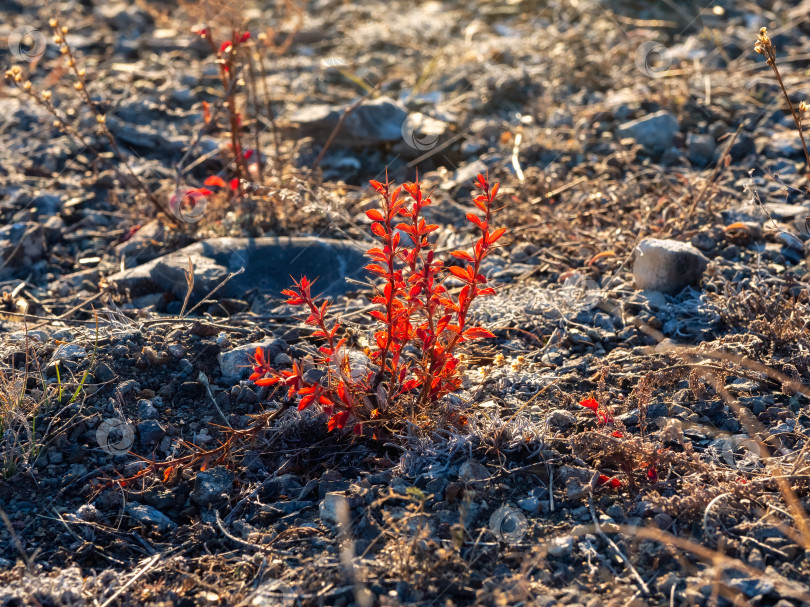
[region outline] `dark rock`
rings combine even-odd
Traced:
[[[225,467],[219,466],[212,469],[198,473],[194,484],[194,488],[191,494],[191,499],[199,508],[203,509],[211,505],[217,504],[225,501],[232,492],[235,475]]]
[[[165,435],[165,430],[156,420],[150,419],[138,424],[137,428],[139,440],[144,447],[151,447],[157,444]]]

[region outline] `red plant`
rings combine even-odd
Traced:
[[[588,397],[580,402],[579,405],[591,410],[597,417],[599,425],[602,426],[613,423],[613,417],[609,410],[601,407],[597,400],[592,397]]]
[[[206,27],[192,31],[208,41],[212,52],[216,58],[216,63],[219,69],[219,75],[225,95],[225,106],[228,115],[229,129],[231,141],[230,146],[233,155],[234,171],[235,176],[229,183],[231,191],[241,192],[241,180],[248,175],[248,167],[247,162],[253,152],[249,150],[244,150],[242,142],[242,117],[237,107],[236,96],[236,90],[237,84],[240,80],[240,47],[250,39],[250,33],[232,29],[230,39],[226,39],[218,45],[214,38],[212,28]],[[225,182],[220,176],[213,176],[206,179],[205,185],[219,185],[225,188]],[[204,117],[206,126],[210,123],[211,117],[209,107],[205,102],[204,107]]]
[[[609,477],[601,473],[597,481],[599,485],[609,484],[610,487],[615,488],[621,487],[622,485],[621,481],[614,477]]]
[[[312,283],[305,277],[283,292],[288,298],[287,303],[306,307],[310,313],[305,323],[317,328],[313,336],[323,340],[315,364],[327,372],[325,378],[316,383],[306,379],[300,363],[295,363],[292,371],[277,371],[268,365],[261,350],[257,350],[252,379],[259,385],[289,385],[287,398],[299,400],[299,410],[317,403],[329,416],[329,430],[341,429],[351,423],[354,431],[360,434],[363,423],[384,424],[401,420],[409,412],[415,421],[443,397],[459,388],[462,379],[457,347],[470,340],[494,337],[487,329],[469,326],[469,312],[474,299],[496,293],[481,272],[482,261],[495,249],[495,243],[505,234],[505,228],[491,229],[490,224],[499,184],[491,186],[483,175],[478,175],[475,185],[480,192],[473,200],[481,215],[470,213],[466,217],[476,228],[478,237],[471,251],[454,251],[451,255],[462,263],[447,268],[437,259],[429,235],[439,227],[428,223],[422,216],[423,209],[432,203],[418,181],[394,188],[391,182],[370,181],[371,186],[380,195],[380,207],[367,211],[373,234],[380,243],[366,252],[371,262],[366,268],[376,280],[371,317],[379,324],[365,357],[350,359],[344,339],[336,339],[340,325],[337,321],[327,321],[328,300],[317,306],[311,294]],[[461,281],[461,288],[455,299],[443,284],[450,275]],[[406,234],[411,243],[403,243],[401,234]]]

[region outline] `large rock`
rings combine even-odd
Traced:
[[[648,238],[641,241],[635,250],[635,261],[633,269],[633,273],[636,285],[638,289],[659,291],[665,293],[676,293],[687,286],[697,284],[706,268],[708,261],[701,252],[690,244],[672,240],[665,240]]]
[[[291,277],[297,279],[304,275],[313,280],[319,278],[315,292],[330,295],[340,294],[347,290],[346,278],[362,276],[364,263],[364,250],[350,242],[306,237],[292,238],[279,238],[265,237],[255,239],[222,237],[199,242],[131,269],[127,269],[108,277],[108,282],[132,291],[133,296],[159,291],[167,291],[182,299],[188,290],[184,273],[188,270],[190,257],[194,266],[194,285],[193,298],[197,300],[211,292],[231,272],[244,268],[244,272],[230,280],[217,293],[218,297],[243,297],[247,291],[254,289],[276,296],[291,284]]]
[[[348,114],[335,138],[335,143],[347,145],[377,145],[396,142],[402,139],[403,126],[408,116],[404,108],[389,97],[384,96],[374,100],[365,101]],[[290,116],[289,121],[298,125],[298,136],[311,136],[324,141],[335,129],[343,115],[351,104],[343,106],[331,106],[324,104],[304,106]]]
[[[671,146],[675,136],[679,129],[678,120],[670,113],[663,110],[654,114],[637,119],[623,124],[618,128],[617,133],[621,138],[631,138],[651,152],[663,152]]]

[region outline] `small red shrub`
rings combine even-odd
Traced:
[[[479,192],[472,200],[480,213],[468,213],[467,218],[477,229],[478,237],[471,251],[453,251],[457,265],[447,267],[437,259],[429,235],[439,227],[427,223],[421,212],[432,202],[418,181],[394,188],[391,182],[371,181],[371,186],[380,196],[380,207],[367,211],[372,232],[380,244],[366,251],[371,263],[365,267],[377,281],[372,302],[377,306],[369,314],[378,323],[365,364],[350,361],[344,339],[338,338],[340,323],[328,319],[329,301],[317,305],[311,293],[312,283],[305,276],[283,293],[288,297],[287,303],[304,307],[310,312],[305,323],[317,328],[313,336],[323,341],[315,364],[327,373],[318,384],[307,381],[300,362],[294,363],[292,371],[277,371],[268,364],[261,349],[257,350],[252,380],[258,385],[282,385],[288,387],[287,399],[298,399],[299,411],[311,405],[320,406],[329,416],[329,431],[350,425],[356,433],[362,432],[362,424],[372,424],[375,435],[380,427],[393,427],[405,420],[435,422],[434,417],[427,416],[434,404],[461,386],[461,373],[457,347],[468,341],[495,336],[484,328],[469,326],[469,313],[474,299],[496,293],[481,273],[482,262],[493,250],[506,228],[492,229],[490,224],[499,184],[491,186],[484,176],[478,175],[475,185]],[[450,274],[463,283],[457,296],[453,297],[443,283]],[[403,232],[411,243],[401,242]]]

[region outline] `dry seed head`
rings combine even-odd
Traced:
[[[806,113],[808,109],[808,105],[806,101],[801,101],[799,105],[799,109],[801,113]]]
[[[78,74],[80,77],[84,77],[86,73],[85,69],[80,69],[79,71],[78,69]]]
[[[65,46],[61,46],[60,49],[61,54],[66,55],[68,52],[68,48]]]
[[[42,98],[47,101],[51,99],[52,94],[50,90],[43,90],[41,94]]]
[[[82,90],[83,86],[84,85],[80,82],[75,82],[73,86],[74,86],[74,89],[78,91]]]
[[[99,115],[96,115],[96,121],[100,124],[104,124],[106,120],[106,116],[101,114],[97,114]]]
[[[26,91],[30,91],[32,88],[32,84],[30,81],[26,81],[23,85],[22,88]]]
[[[18,72],[14,74],[14,79],[15,83],[18,83],[22,81],[22,74]]]
[[[58,45],[60,45],[61,44],[63,40],[61,36],[59,34],[55,34],[53,37],[53,42]]]
[[[56,128],[61,128],[62,125],[60,121],[58,120],[54,120],[53,122],[53,126]]]
[[[62,26],[61,28],[61,32],[63,35],[67,34],[69,30],[68,26]]]
[[[50,27],[55,28],[58,26],[58,22],[57,19],[53,18],[52,17],[49,21],[49,23]]]

